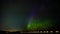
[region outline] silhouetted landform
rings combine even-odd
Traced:
[[[6,31],[0,31],[0,34],[6,34]]]
[[[15,34],[26,33],[60,33],[60,31],[58,30],[39,30],[33,31],[35,30],[31,31],[22,31],[10,32],[4,31],[0,31],[0,34]]]

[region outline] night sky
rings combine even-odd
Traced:
[[[1,3],[2,5],[0,7],[2,7],[1,10],[2,8],[1,13],[2,11],[1,15],[3,15],[1,17],[3,18],[0,18],[0,24],[1,28],[0,26],[1,30],[5,31],[4,30],[12,29],[13,31],[13,29],[18,30],[27,30],[25,29],[32,30],[38,30],[36,29],[41,30],[52,29],[56,28],[54,29],[59,29],[60,28],[59,25],[60,25],[59,18],[60,14],[59,16],[60,13],[58,12],[60,11],[59,8],[60,8],[58,0],[52,1],[54,0],[2,0]]]

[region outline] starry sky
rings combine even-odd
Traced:
[[[47,29],[45,28],[49,29],[55,28],[59,28],[59,15],[60,17],[59,12],[60,11],[59,8],[60,8],[58,0],[55,1],[51,0],[4,0],[0,1],[2,2],[2,19],[0,18],[1,23],[0,24],[2,24],[0,28],[1,28],[1,30],[14,29],[19,30],[23,29],[21,30],[30,29],[31,30],[35,29],[36,31],[36,29],[40,30]],[[37,25],[37,26],[36,27],[36,25]],[[51,28],[49,28],[49,27],[50,27]],[[31,29],[31,28],[32,28],[33,29]]]

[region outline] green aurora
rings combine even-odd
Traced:
[[[52,21],[50,20],[52,19],[43,19],[41,20],[37,19],[39,20],[34,19],[31,21],[32,22],[28,24],[27,29],[30,30],[46,30],[52,27],[53,25]]]

